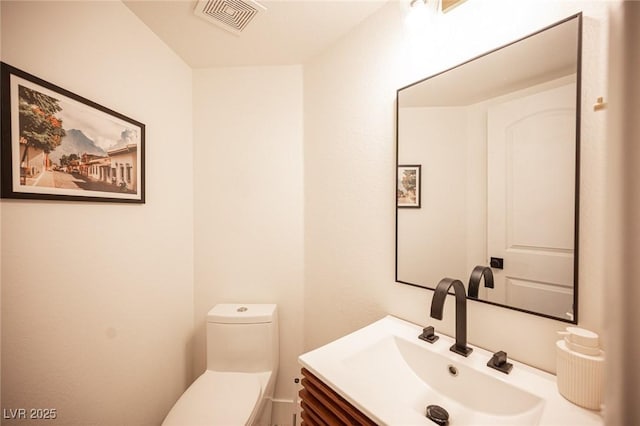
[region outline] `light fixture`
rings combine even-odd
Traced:
[[[439,13],[440,7],[440,0],[410,0],[410,10],[406,18],[406,23],[412,32],[423,31],[426,26],[431,26],[431,24],[436,18]]]
[[[441,10],[444,14],[453,8],[464,2],[466,0],[410,0],[410,7],[421,7],[426,6],[430,3],[432,3],[432,8],[437,10]]]
[[[432,16],[436,16],[440,11],[441,0],[411,0],[410,3],[411,10],[413,14],[427,14]]]
[[[427,6],[427,0],[410,0],[410,6],[409,13],[406,15],[405,22],[410,31],[415,34],[418,33],[423,32],[425,28],[425,24],[429,21],[429,14]]]

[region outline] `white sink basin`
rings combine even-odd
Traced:
[[[450,426],[463,425],[602,425],[602,419],[598,414],[573,405],[559,395],[554,376],[514,361],[512,373],[508,375],[485,366],[493,354],[478,347],[466,358],[448,350],[454,340],[444,335],[433,345],[418,339],[422,327],[393,317],[389,316],[364,328],[320,348],[302,355],[299,359],[301,364],[379,424],[400,425],[435,425],[425,415],[427,405],[438,405],[448,411]]]
[[[421,345],[416,335],[415,343],[398,336],[388,336],[348,357],[344,361],[344,365],[352,370],[352,374],[362,380],[373,371],[378,371],[367,379],[369,385],[377,389],[383,389],[390,386],[393,390],[395,403],[415,412],[417,416],[424,417],[425,409],[428,405],[434,404],[444,408],[450,413],[450,424],[533,425],[538,424],[544,403],[541,398],[498,379],[468,366],[463,362],[430,350]]]

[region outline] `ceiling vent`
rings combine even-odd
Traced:
[[[195,15],[203,18],[209,22],[237,35],[239,35],[256,16],[260,12],[266,10],[265,7],[253,0],[199,0],[194,11]]]

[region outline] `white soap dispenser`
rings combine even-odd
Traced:
[[[591,331],[576,327],[567,327],[566,331],[558,333],[565,337],[557,342],[557,383],[559,391],[566,399],[582,407],[599,411],[603,402],[604,370],[604,353],[600,348],[598,335]]]

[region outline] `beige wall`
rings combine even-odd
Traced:
[[[215,303],[278,303],[280,324],[280,369],[275,395],[282,403],[275,406],[275,417],[291,422],[295,392],[293,379],[298,373],[297,357],[302,351],[303,313],[303,272],[302,70],[301,66],[254,67],[195,70],[193,87],[194,99],[195,241],[195,318],[194,376],[199,374],[205,369],[205,315]]]
[[[606,90],[607,3],[595,1],[491,1],[469,0],[417,33],[409,32],[404,22],[408,7],[405,2],[390,2],[332,48],[305,65],[305,349],[311,349],[390,313],[421,324],[431,324],[448,335],[454,332],[454,307],[450,300],[442,322],[428,318],[432,292],[394,283],[394,212],[395,140],[394,107],[396,89],[535,31],[581,10],[585,13],[584,32],[582,130],[582,169],[580,257],[580,325],[600,332],[603,326],[603,264],[599,260],[603,253],[604,230],[604,179],[605,138],[604,114],[593,112],[592,105]],[[565,327],[564,323],[478,303],[469,303],[469,336],[470,343],[492,350],[505,350],[514,358],[549,371],[555,371],[555,332]]]
[[[2,286],[2,408],[57,408],[58,424],[73,425],[158,424],[191,379],[191,338],[193,322],[193,183],[191,174],[175,170],[189,170],[193,161],[192,126],[191,70],[120,2],[2,2],[2,60],[146,124],[146,205],[3,200],[1,204]]]

